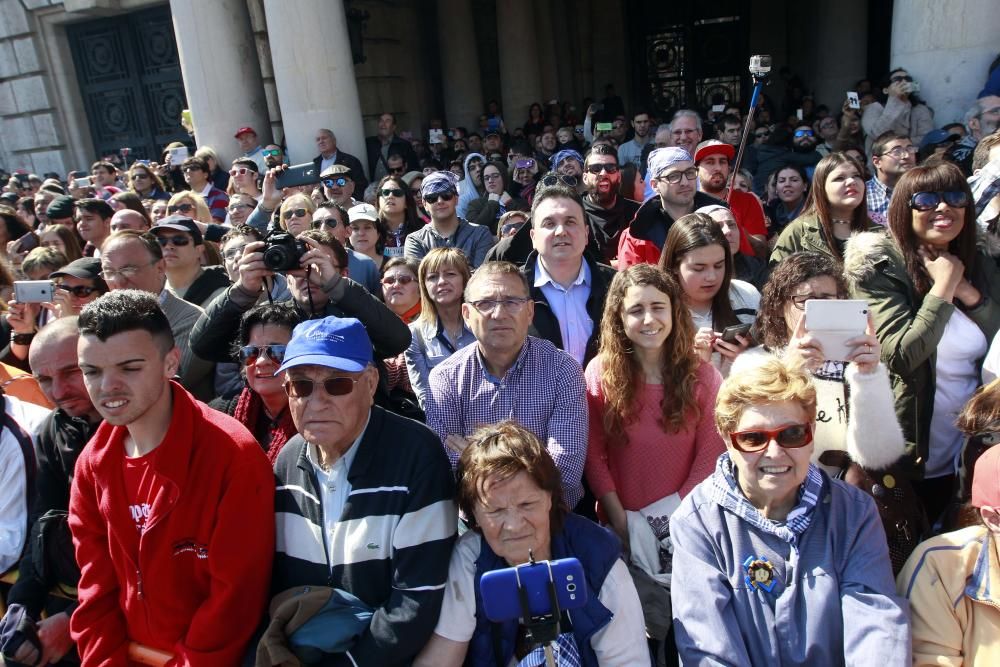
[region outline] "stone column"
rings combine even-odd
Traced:
[[[894,0],[891,48],[891,67],[904,67],[921,85],[920,95],[935,112],[934,127],[940,127],[954,121],[962,122],[964,113],[974,102],[987,77],[987,69],[997,53],[1000,18],[996,0],[953,0],[946,2],[931,0]]]
[[[336,134],[338,148],[357,157],[363,164],[367,162],[360,102],[349,40],[343,0],[297,0],[291,3],[280,0],[264,0],[272,62],[287,147],[293,163],[309,162],[316,154],[315,133],[318,128],[330,128]]]
[[[217,151],[224,166],[241,152],[233,134],[239,127],[250,126],[256,130],[262,145],[271,142],[270,123],[253,33],[245,0],[169,0],[186,93],[194,124],[197,144],[210,146]]]
[[[532,102],[540,100],[542,91],[533,4],[530,0],[507,0],[497,4],[497,26],[498,34],[502,101],[504,118],[509,130],[523,123]]]
[[[538,64],[542,88],[542,99],[537,100],[543,103],[551,99],[559,99],[559,81],[555,43],[558,39],[553,27],[553,13],[552,0],[538,0],[535,5],[536,41],[539,51],[539,60]]]
[[[805,11],[807,17],[801,25],[808,26],[811,33],[804,45],[814,74],[809,80],[815,91],[815,100],[828,106],[831,112],[838,117],[847,92],[854,89],[854,84],[865,75],[867,64],[868,7],[864,0],[818,0]],[[843,26],[851,26],[849,31],[844,31]]]
[[[479,115],[485,107],[483,96],[479,61],[470,0],[437,0],[438,31],[441,43],[448,45],[447,51],[441,54],[441,63],[445,111],[448,127],[463,126],[469,128],[477,127]]]

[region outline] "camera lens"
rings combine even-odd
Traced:
[[[577,588],[576,584],[571,583],[567,584],[566,589],[569,592],[575,592]]]

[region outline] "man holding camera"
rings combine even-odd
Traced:
[[[331,586],[355,595],[372,613],[371,620],[347,650],[322,664],[349,665],[408,664],[431,636],[440,610],[457,523],[452,473],[436,435],[424,426],[372,405],[378,377],[366,328],[357,319],[328,317],[296,325],[279,370],[287,373],[288,406],[297,431],[281,451],[275,465],[277,546],[272,582],[273,595],[300,586]]]
[[[230,343],[235,337],[241,316],[257,303],[261,291],[277,272],[286,276],[292,301],[304,320],[330,316],[355,317],[364,324],[374,344],[377,357],[381,359],[397,356],[409,346],[411,335],[406,324],[365,288],[348,277],[348,258],[342,245],[325,231],[314,229],[301,233],[297,239],[284,232],[272,234],[264,240],[247,244],[237,266],[238,278],[225,294],[210,304],[193,329],[190,343],[194,353],[200,357],[218,362],[231,362]]]

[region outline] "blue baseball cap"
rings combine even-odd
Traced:
[[[308,320],[297,325],[286,348],[283,362],[276,374],[293,367],[304,365],[318,365],[348,372],[361,372],[373,362],[372,345],[366,330],[359,320],[354,318],[339,318],[331,316],[321,319]]]
[[[950,133],[943,129],[933,129],[924,135],[919,147],[924,148],[931,145],[935,145],[950,141],[955,141],[961,138],[959,134]]]

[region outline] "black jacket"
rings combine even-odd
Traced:
[[[224,266],[214,265],[206,267],[204,271],[188,288],[183,298],[189,302],[204,308],[208,305],[205,301],[219,288],[230,286],[231,282]]]
[[[369,183],[365,170],[357,157],[338,149],[336,158],[334,164],[347,166],[351,171],[350,177],[354,180],[355,185],[355,194],[359,200],[363,198],[363,194]],[[317,174],[321,174],[322,155],[318,155],[313,160]]]
[[[327,292],[329,301],[320,313],[316,313],[315,317],[325,317],[329,316],[357,318],[365,327],[371,340],[377,360],[397,356],[408,348],[411,338],[409,327],[383,303],[370,294],[366,288],[348,278],[341,277]],[[189,343],[195,355],[206,360],[218,362],[233,362],[232,343],[237,337],[240,320],[245,313],[257,304],[259,294],[248,294],[237,285],[234,285],[206,307],[190,334]],[[303,320],[313,318],[310,314],[304,311],[295,304]]]
[[[405,162],[404,172],[419,169],[419,162],[410,143],[394,135],[391,140],[387,155],[397,154],[403,157]],[[376,166],[382,158],[381,153],[382,142],[377,136],[366,137],[366,144],[368,167],[368,174],[375,181]]]
[[[610,284],[616,273],[612,267],[597,262],[585,252],[583,258],[589,267],[591,274],[591,287],[586,306],[587,312],[593,323],[593,329],[587,344],[583,367],[597,354],[601,323],[605,302]],[[534,304],[534,316],[529,334],[549,341],[560,349],[564,349],[559,322],[551,308],[541,288],[534,286],[535,278],[535,269],[538,258],[537,252],[531,252],[521,270],[530,286],[530,294]]]
[[[466,221],[488,227],[495,238],[499,234],[498,225],[500,206],[499,201],[490,200],[488,194],[470,202],[466,214]],[[506,211],[530,211],[530,205],[523,199],[514,197],[505,208]]]
[[[35,453],[37,461],[37,470],[35,480],[35,496],[29,517],[29,523],[34,526],[38,518],[50,510],[68,511],[71,487],[76,460],[98,425],[91,425],[84,419],[74,418],[57,408],[43,421],[35,442]],[[19,603],[25,606],[33,618],[37,619],[46,602],[52,583],[40,579],[37,566],[32,560],[32,549],[28,548],[19,564],[19,577],[7,597],[7,604]],[[35,539],[35,531],[31,530],[31,539]]]
[[[608,263],[617,256],[619,236],[622,230],[628,228],[640,207],[640,203],[620,196],[616,198],[615,206],[607,210],[592,200],[588,195],[583,198],[584,210],[588,219],[589,232],[588,249],[592,255]]]

